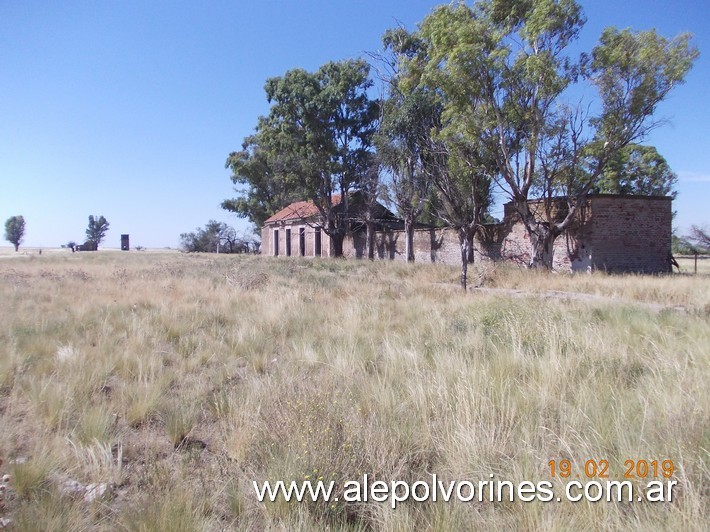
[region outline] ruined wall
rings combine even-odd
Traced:
[[[529,264],[531,251],[530,238],[525,227],[517,213],[511,209],[506,208],[505,223],[496,225],[499,235],[498,242],[488,243],[484,241],[481,246],[489,260],[505,260],[523,266]],[[577,236],[579,227],[575,226],[566,233],[556,239],[553,248],[553,255],[552,266],[555,271],[569,271],[575,269],[573,263],[579,244]]]
[[[438,229],[415,229],[413,243],[415,258],[415,262],[428,263],[436,262],[447,264],[458,264],[460,260],[460,253],[457,234],[455,230],[446,228]],[[402,230],[390,230],[375,233],[375,259],[406,261],[406,233]],[[366,233],[362,231],[346,238],[344,244],[344,256],[350,258],[367,258]]]
[[[263,255],[273,256],[272,228],[268,226],[263,226],[261,230],[261,240],[260,253]]]
[[[671,198],[631,196],[599,195],[589,197],[587,206],[581,211],[579,220],[564,234],[555,239],[553,269],[560,271],[585,271],[600,270],[616,272],[632,272],[655,273],[670,271],[671,221]],[[528,234],[511,204],[505,207],[504,223],[487,225],[476,237],[474,248],[476,262],[507,261],[522,265],[528,264],[530,257],[530,243]],[[415,229],[414,234],[415,261],[421,263],[440,263],[458,266],[460,262],[460,247],[456,230],[446,228],[442,229]],[[405,261],[405,234],[403,230],[389,230],[375,233],[376,259]],[[363,230],[345,238],[343,249],[346,258],[363,258],[367,256],[366,234]],[[273,225],[262,230],[262,254],[274,255]],[[306,256],[314,257],[315,243],[315,228],[306,225]],[[291,234],[291,256],[300,255],[298,225],[293,224]],[[279,225],[279,256],[286,256],[286,225]],[[330,238],[322,231],[322,257],[330,256]]]
[[[598,270],[616,272],[660,273],[670,271],[670,264],[672,221],[672,198],[666,197],[630,196],[624,195],[594,195],[587,198],[587,205],[580,211],[578,220],[562,235],[557,238],[554,245],[553,268],[559,271],[589,271]],[[501,259],[523,264],[530,260],[530,241],[524,226],[511,205],[506,205],[504,236],[497,260]],[[482,249],[492,249],[485,244]]]
[[[261,254],[269,256],[275,256],[275,230],[278,230],[278,256],[287,256],[287,229],[290,229],[290,256],[301,256],[300,241],[300,229],[302,226],[305,230],[305,252],[304,256],[309,257],[315,256],[316,250],[316,228],[305,224],[291,224],[282,222],[277,224],[271,224],[262,228],[261,235]],[[321,228],[321,256],[326,257],[330,256],[330,239]]]
[[[671,197],[612,196],[594,196],[591,202],[591,228],[584,240],[589,243],[592,264],[594,269],[615,272],[623,272],[662,273],[671,271],[670,259],[672,231],[672,203]]]
[[[415,230],[414,237],[414,241],[415,261],[422,262],[432,262],[455,265],[460,265],[461,261],[461,250],[459,242],[459,238],[456,230],[448,228],[442,228],[438,229],[427,229]],[[402,249],[402,259],[406,260],[404,253],[404,236],[403,234]]]
[[[530,255],[530,245],[525,228],[521,223],[512,223],[507,225],[499,224],[490,230],[498,235],[496,240],[491,240],[482,235],[477,235],[474,241],[474,262],[494,262],[502,260],[508,260],[522,265],[528,262]],[[437,229],[414,229],[414,261],[420,263],[437,263],[457,266],[461,265],[461,250],[457,230],[449,228]],[[393,230],[385,232],[378,232],[375,236],[375,259],[402,261],[406,261],[405,249],[406,236],[404,230]],[[343,244],[343,255],[347,258],[367,258],[367,247],[365,231],[347,236]],[[571,266],[568,249],[568,238],[560,237],[556,241],[554,265],[555,269],[569,270]],[[283,243],[279,252],[283,256]]]

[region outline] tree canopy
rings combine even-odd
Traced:
[[[367,93],[372,84],[367,63],[360,59],[326,63],[315,73],[299,69],[290,70],[282,76],[268,79],[265,88],[271,107],[268,115],[259,119],[256,135],[245,139],[244,151],[230,155],[226,164],[234,170],[233,182],[246,185],[247,191],[239,199],[223,202],[223,207],[249,217],[256,225],[291,201],[306,198],[313,201],[325,222],[323,228],[333,242],[336,256],[342,253],[342,243],[348,224],[348,193],[361,188],[364,179],[372,173],[372,138],[378,118],[378,102],[370,99]],[[336,194],[342,198],[338,214],[334,211]]]
[[[25,231],[25,221],[22,215],[15,216],[12,216],[5,221],[5,239],[13,244],[16,252],[18,251],[23,239]]]
[[[89,215],[88,222],[88,226],[86,230],[87,243],[90,243],[94,249],[98,249],[99,244],[100,244],[109,228],[109,223],[103,215],[96,217],[93,215]]]
[[[258,246],[256,242],[238,234],[235,229],[222,222],[211,220],[202,228],[198,228],[193,232],[180,234],[180,246],[183,251],[190,252],[223,253],[245,253]]]
[[[527,230],[531,244],[531,266],[551,267],[553,242],[574,220],[587,195],[599,181],[610,161],[629,144],[641,139],[659,123],[653,116],[657,106],[677,84],[682,83],[698,54],[686,33],[669,40],[652,31],[637,32],[608,28],[602,33],[599,43],[591,52],[575,56],[568,51],[586,20],[580,6],[573,0],[486,0],[471,7],[458,3],[439,7],[423,21],[419,29],[427,51],[415,62],[421,73],[420,83],[435,87],[447,100],[442,120],[449,121],[458,131],[459,138],[475,139],[478,149],[490,154],[496,162],[495,179],[513,202]],[[566,89],[577,82],[591,84],[598,92],[599,112],[591,116],[580,103],[566,101]],[[545,199],[543,218],[531,210],[528,201],[534,191]],[[560,197],[567,209],[559,210]]]
[[[677,194],[674,188],[677,181],[677,175],[672,171],[665,158],[652,146],[646,146],[635,144],[630,144],[620,150],[611,158],[603,172],[595,188],[598,193],[647,195],[654,196],[671,196],[675,198]]]
[[[433,137],[440,124],[441,107],[437,95],[423,87],[412,86],[408,81],[407,60],[421,51],[421,41],[402,28],[386,31],[382,41],[388,53],[377,58],[387,71],[386,79],[387,99],[382,103],[380,126],[375,141],[379,159],[386,172],[383,191],[384,198],[395,206],[404,223],[406,237],[405,252],[408,261],[414,261],[413,234],[415,224],[424,211],[433,189],[432,178],[436,161],[436,148]]]
[[[268,115],[259,119],[255,134],[246,138],[241,152],[232,153],[227,161],[242,195],[221,205],[259,225],[270,215],[295,199],[309,199],[316,205],[336,256],[342,254],[342,242],[350,223],[347,194],[358,189],[370,197],[380,189],[376,168],[381,167],[386,178],[387,195],[411,230],[426,205],[435,206],[439,217],[459,232],[464,256],[486,215],[493,185],[499,187],[512,202],[529,236],[531,267],[551,268],[554,240],[572,224],[589,193],[672,194],[676,177],[656,149],[638,144],[662,122],[656,115],[657,107],[686,76],[699,54],[688,33],[669,39],[651,31],[605,28],[594,49],[575,54],[571,47],[587,20],[576,0],[481,0],[469,6],[460,1],[437,7],[412,33],[398,27],[384,33],[385,54],[379,58],[384,74],[386,101],[370,99],[369,65],[361,60],[329,62],[313,73],[296,68],[266,81],[266,94],[271,107]],[[595,96],[595,101],[570,101],[571,86],[588,85]],[[542,208],[532,209],[528,200],[540,198]],[[336,194],[344,203],[334,210]]]
[[[261,227],[266,219],[289,203],[303,199],[306,192],[294,176],[287,178],[291,172],[292,162],[290,154],[281,150],[277,129],[269,127],[264,118],[260,118],[257,132],[244,140],[241,151],[231,153],[224,166],[232,170],[231,179],[235,185],[244,186],[243,190],[235,189],[241,194],[236,198],[224,200],[221,205],[223,209],[233,212],[239,216],[249,219],[256,227]]]

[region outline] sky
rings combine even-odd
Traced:
[[[229,172],[224,166],[228,153],[241,149],[242,140],[253,132],[258,116],[269,113],[264,91],[265,80],[297,67],[313,71],[328,61],[355,58],[380,49],[383,31],[400,24],[412,30],[441,2],[420,0],[259,0],[205,1],[120,0],[78,1],[0,0],[0,222],[14,215],[23,215],[26,222],[25,247],[56,247],[71,240],[83,241],[89,215],[104,215],[111,225],[103,247],[120,247],[120,234],[129,233],[132,246],[178,247],[180,234],[192,231],[214,218],[249,234],[248,222],[220,208],[222,200],[236,196]],[[645,143],[654,145],[678,175],[675,226],[682,235],[692,224],[710,224],[710,150],[708,90],[710,86],[710,6],[706,0],[581,0],[587,19],[578,46],[591,51],[604,27],[655,29],[667,38],[688,30],[701,55],[687,78],[656,111],[668,123],[653,132]]]

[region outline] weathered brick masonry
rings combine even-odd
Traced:
[[[560,271],[593,271],[660,273],[670,271],[671,235],[671,197],[624,196],[618,195],[590,195],[576,223],[564,234],[558,237],[554,245],[553,268]],[[267,255],[316,256],[331,256],[330,240],[313,218],[307,219],[290,218],[283,220],[272,220],[262,228],[262,253]],[[503,223],[487,225],[477,236],[474,247],[476,261],[509,261],[525,265],[529,260],[530,245],[527,233],[512,205],[508,203],[505,207]],[[415,261],[420,262],[434,262],[456,265],[460,264],[460,250],[457,232],[452,229],[427,229],[415,229],[414,236]],[[376,258],[405,261],[405,235],[403,230],[390,229],[376,232]],[[364,230],[347,236],[344,245],[344,256],[352,258],[367,256]]]
[[[669,272],[671,268],[672,210],[670,197],[650,197],[601,195],[592,197],[589,227],[584,229],[583,241],[588,242],[589,252],[591,256],[592,269],[614,271],[629,271],[649,273]]]

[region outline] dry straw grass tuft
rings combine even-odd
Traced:
[[[463,294],[457,287],[457,270],[437,265],[116,252],[51,254],[0,261],[0,477],[10,475],[0,499],[0,519],[10,519],[18,529],[179,530],[260,529],[442,529],[536,529],[562,527],[625,529],[702,529],[708,518],[710,382],[710,296],[707,276],[542,275],[504,266],[476,270],[472,277],[480,288]],[[625,459],[674,460],[678,485],[674,503],[403,503],[394,511],[379,503],[257,503],[252,480],[335,480],[339,491],[347,480],[427,480],[435,472],[441,481],[503,479],[514,482],[550,480],[549,460],[569,459],[578,470],[588,459],[608,459],[612,479],[620,479]],[[94,505],[62,494],[60,479],[111,487],[111,496]]]

